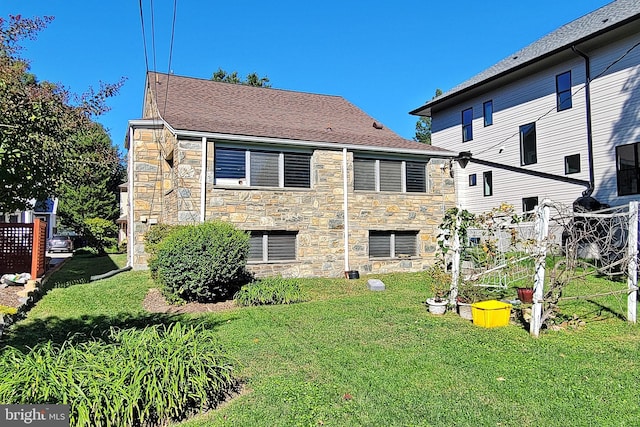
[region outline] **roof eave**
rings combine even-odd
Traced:
[[[346,149],[350,151],[361,151],[384,152],[398,154],[409,154],[443,158],[454,158],[458,154],[447,150],[417,149],[377,146],[367,145],[300,140],[280,138],[252,136],[211,132],[183,130],[173,130],[174,134],[179,137],[196,138],[202,138],[242,142],[249,142],[285,146],[291,146],[315,148],[322,148],[334,150],[339,150]]]
[[[443,103],[459,96],[461,96],[488,83],[495,81],[529,66],[542,60],[549,58],[574,46],[577,46],[621,27],[639,19],[640,15],[635,15],[586,36],[563,45],[546,53],[501,72],[463,88],[455,92],[446,93],[426,103],[420,107],[409,112],[409,114],[421,116],[430,116],[432,111],[432,107]]]

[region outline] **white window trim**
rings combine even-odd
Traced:
[[[407,162],[412,160],[402,160],[388,159],[394,161],[399,161],[401,169],[401,188],[399,192],[403,193],[407,193]],[[380,163],[381,159],[375,159],[374,168],[375,192],[381,192],[381,180]],[[416,192],[411,194],[427,194],[431,193],[431,187],[429,178],[428,167],[428,162],[424,163],[425,175],[425,189],[424,193],[420,193]],[[366,190],[355,190],[358,191],[368,191]]]
[[[255,149],[244,147],[246,148],[242,148],[245,154],[245,173],[246,177],[244,178],[246,185],[250,187],[253,185],[251,181],[251,153],[257,151],[263,151],[261,150],[253,150]],[[271,188],[285,188],[284,184],[285,182],[285,169],[284,162],[285,152],[281,151],[278,151],[278,187],[268,187]],[[310,167],[309,174],[312,175],[311,165]],[[221,145],[221,148],[226,148],[226,145]],[[295,151],[286,151],[289,152],[297,152]],[[311,186],[308,188],[311,189]],[[302,153],[303,151],[299,151]]]

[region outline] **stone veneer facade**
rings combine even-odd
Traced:
[[[311,189],[271,189],[214,185],[213,166],[214,140],[208,139],[207,146],[205,208],[205,220],[221,220],[230,222],[240,229],[260,231],[297,231],[297,258],[295,262],[248,263],[249,268],[258,276],[279,274],[288,277],[340,277],[345,275],[343,188],[343,155],[342,150],[316,149],[311,159]],[[455,204],[453,180],[444,172],[444,160],[432,159],[428,165],[428,188],[426,193],[397,193],[353,190],[353,152],[347,152],[348,186],[349,268],[364,274],[420,271],[432,265],[437,247],[436,234],[444,211]],[[134,128],[130,145],[130,186],[133,196],[133,245],[129,245],[134,269],[146,268],[147,255],[144,251],[144,233],[155,223],[178,224],[201,222],[202,140],[178,140],[163,128]],[[368,253],[369,230],[400,231],[405,230],[418,231],[418,253],[415,257],[370,259]]]

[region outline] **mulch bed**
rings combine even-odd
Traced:
[[[16,286],[12,285],[7,287],[0,289],[0,305],[17,308],[21,303],[18,298],[17,292],[24,290],[24,285]]]
[[[218,312],[231,310],[236,307],[233,300],[229,300],[215,303],[205,303],[191,302],[180,305],[170,305],[166,300],[159,289],[155,288],[151,288],[147,293],[143,302],[143,308],[149,312],[154,313],[183,314],[181,313],[197,313]]]

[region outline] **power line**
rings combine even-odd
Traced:
[[[171,72],[172,56],[174,39],[175,31],[175,26],[177,10],[177,0],[174,0],[174,4],[172,24],[171,32],[170,47],[169,53],[168,66],[167,83],[165,89],[165,97],[164,102],[163,111],[162,115],[164,116],[166,111],[167,101],[168,97],[169,83]]]
[[[153,67],[153,71],[157,73],[156,60],[156,55],[155,36],[154,11],[153,0],[150,0],[150,4],[151,24],[151,29],[152,47]]]
[[[142,0],[139,0],[139,5],[140,15],[142,34],[142,38],[144,51],[145,65],[145,69],[148,74],[149,69],[148,60],[145,29],[144,24],[143,9]]]

